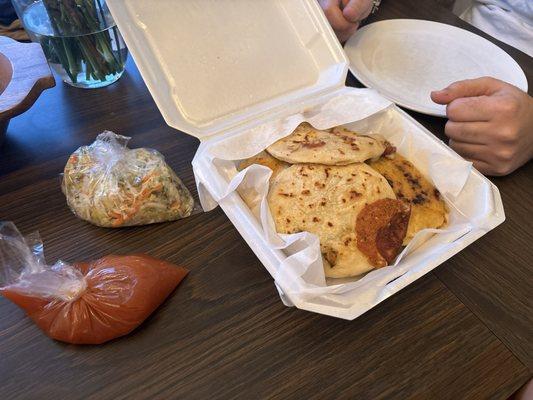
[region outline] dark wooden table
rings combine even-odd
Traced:
[[[132,147],[149,146],[160,150],[191,190],[194,186],[190,163],[199,141],[166,126],[133,63],[129,62],[126,75],[116,84],[102,90],[86,91],[61,85],[46,92],[29,112],[13,120],[0,153],[0,219],[13,220],[24,233],[39,230],[44,240],[47,259],[51,262],[59,258],[68,261],[92,259],[110,253],[146,252],[189,268],[192,272],[162,307],[140,328],[127,337],[96,347],[81,347],[54,342],[42,334],[16,306],[0,298],[0,391],[2,399],[96,399],[169,398],[192,399],[230,398],[471,399],[505,399],[533,376],[532,231],[533,168],[531,163],[510,176],[493,180],[501,190],[508,221],[433,271],[351,323],[282,306],[270,276],[220,210],[194,216],[179,222],[116,230],[97,228],[81,221],[68,210],[59,186],[59,175],[70,153],[105,129],[132,136]],[[477,31],[428,0],[388,0],[372,19],[421,18],[444,22]],[[524,54],[502,45],[521,65],[533,86],[533,61]],[[443,139],[444,120],[412,113],[424,125]]]

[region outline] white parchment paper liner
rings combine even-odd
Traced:
[[[395,106],[370,89],[344,88],[328,99],[299,113],[275,120],[210,143],[201,148],[193,161],[201,204],[207,212],[236,191],[255,197],[254,206],[251,211],[260,222],[264,240],[271,248],[283,250],[287,257],[279,265],[274,277],[281,297],[286,305],[293,305],[285,293],[296,303],[314,301],[329,307],[350,308],[357,304],[362,310],[388,296],[388,284],[414,268],[435,259],[444,259],[455,242],[474,229],[484,229],[484,222],[494,207],[492,193],[488,182],[484,185],[476,181],[466,185],[472,179],[471,164],[437,142],[435,138],[421,130],[417,124],[398,111]],[[281,138],[288,135],[304,120],[318,129],[325,129],[335,126],[343,125],[360,133],[369,134],[379,133],[397,147],[397,151],[412,162],[426,176],[430,179],[443,195],[450,210],[449,222],[445,229],[427,229],[418,233],[391,266],[372,271],[361,277],[346,279],[325,279],[323,270],[318,237],[306,232],[288,235],[277,235],[266,200],[271,169],[255,164],[240,172],[236,171],[236,161],[253,156]],[[212,163],[226,184],[207,192],[203,183],[208,178],[200,172],[199,158],[207,159]]]

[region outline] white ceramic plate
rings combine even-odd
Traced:
[[[445,107],[431,102],[430,91],[441,89],[458,80],[489,76],[508,82],[527,92],[528,85],[524,72],[512,58],[496,45],[473,33],[456,27],[436,22],[420,20],[398,19],[377,22],[363,27],[346,43],[345,50],[350,62],[350,70],[361,83],[376,90],[399,105],[412,110],[431,115],[445,116]]]

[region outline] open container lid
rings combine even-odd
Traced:
[[[297,102],[304,102],[320,94],[332,91],[343,86],[346,78],[348,61],[316,0],[159,0],[155,2],[143,0],[107,0],[108,6],[117,24],[149,90],[168,125],[202,139],[248,122]]]

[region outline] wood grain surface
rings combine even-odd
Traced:
[[[26,111],[34,102],[42,91],[55,85],[55,81],[41,48],[39,44],[33,43],[20,43],[14,40],[4,36],[0,36],[0,120],[5,120]]]
[[[39,230],[44,241],[46,260],[87,260],[111,253],[145,252],[189,268],[192,272],[154,315],[132,334],[102,346],[73,346],[52,341],[41,333],[17,307],[0,297],[0,386],[3,399],[45,399],[55,397],[70,399],[253,399],[258,398],[301,399],[505,399],[532,377],[531,293],[532,257],[530,248],[533,185],[531,164],[512,175],[495,181],[501,190],[508,221],[436,269],[354,321],[344,321],[283,306],[269,275],[220,209],[175,222],[114,230],[95,227],[76,218],[69,210],[60,189],[60,174],[70,153],[105,129],[132,136],[131,147],[149,146],[159,150],[190,189],[195,193],[191,162],[199,141],[167,127],[130,59],[125,75],[115,84],[103,89],[85,91],[61,85],[43,93],[32,109],[12,121],[4,144],[0,149],[0,219],[13,220],[24,233]],[[384,1],[375,19],[406,17],[432,19],[463,26],[453,15],[426,0]],[[417,119],[443,139],[444,120],[412,113]],[[530,81],[533,74],[532,60],[505,48],[519,61]],[[347,83],[358,85],[352,77]]]

